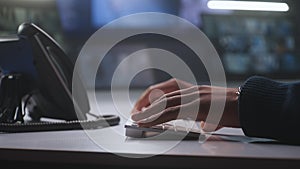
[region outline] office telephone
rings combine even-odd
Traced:
[[[27,41],[23,44],[29,44],[33,56],[26,58],[20,57],[27,65],[29,71],[23,71],[8,70],[15,69],[8,65],[15,65],[5,63],[5,56],[7,61],[11,56],[6,53],[1,56],[4,60],[0,62],[0,66],[3,70],[0,71],[0,132],[21,132],[40,131],[59,130],[89,128],[93,128],[116,125],[121,121],[118,116],[111,115],[103,116],[97,116],[89,112],[90,110],[87,94],[82,81],[79,81],[77,86],[80,96],[80,100],[73,100],[72,93],[72,80],[73,76],[78,76],[78,74],[73,72],[74,65],[59,45],[45,32],[37,26],[31,23],[24,23],[19,26],[18,33],[18,38],[22,41]],[[62,122],[43,122],[39,119],[43,117],[66,120]],[[32,121],[28,122],[24,121],[25,114],[31,117]],[[87,113],[95,118],[95,120],[87,120]],[[9,62],[19,62],[21,61],[15,60]],[[5,45],[11,45],[9,42]]]

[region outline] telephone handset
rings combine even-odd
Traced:
[[[4,113],[0,111],[0,131],[5,132],[15,132],[56,130],[75,129],[82,128],[81,124],[90,128],[102,127],[104,125],[117,125],[120,120],[118,116],[111,115],[98,117],[92,114],[97,120],[87,120],[87,114],[89,114],[90,109],[87,94],[82,81],[77,82],[77,86],[80,96],[80,100],[73,100],[72,93],[72,81],[73,75],[78,76],[77,72],[73,74],[74,65],[59,45],[44,31],[32,23],[25,23],[19,26],[18,33],[19,38],[23,38],[29,41],[31,45],[33,56],[33,62],[37,76],[34,81],[34,85],[37,89],[26,94],[25,102],[23,95],[18,97],[19,100],[23,96],[23,104],[29,112],[29,116],[35,121],[38,121],[41,117],[45,117],[66,120],[66,122],[58,122],[56,123],[46,122],[23,123],[21,118],[21,124],[20,121],[20,116],[24,116],[24,108],[21,103],[15,104],[16,108],[12,111],[18,119],[10,120],[11,124],[1,118],[6,117]],[[11,79],[3,77],[1,81],[0,98],[0,106],[2,106],[1,101],[1,97],[3,98],[1,91],[4,91],[5,83],[23,83],[17,78],[13,74]],[[20,84],[18,89],[13,89],[13,91],[20,90]],[[16,92],[12,92],[12,94],[16,94]]]

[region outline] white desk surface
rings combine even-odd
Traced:
[[[246,138],[246,140],[238,142],[230,141],[220,141],[214,140],[201,143],[195,140],[189,140],[181,141],[178,145],[159,156],[180,157],[187,160],[191,158],[202,163],[201,159],[238,159],[243,160],[247,159],[254,160],[271,160],[275,162],[284,160],[300,163],[300,146],[286,145],[266,143],[248,143]],[[66,152],[75,153],[102,154],[107,154],[112,152],[108,152],[94,142],[88,137],[84,131],[80,130],[76,130],[72,131],[60,131],[46,132],[24,133],[4,133],[0,134],[0,159],[5,160],[12,157],[18,159],[25,159],[30,157],[22,157],[20,156],[28,151],[43,152]],[[156,154],[158,150],[151,149],[151,145],[161,145],[172,144],[177,141],[171,140],[150,140],[128,139],[124,135],[118,139],[110,139],[111,128],[120,133],[125,133],[124,125],[125,121],[123,118],[120,125],[108,128],[94,130],[90,131],[97,134],[98,139],[105,138],[101,145],[106,144],[112,145],[115,147],[114,152],[125,154]],[[107,96],[103,92],[98,95],[108,114],[114,113],[113,103],[107,99]],[[231,133],[235,135],[240,135],[242,134],[241,130],[226,129],[222,132]],[[31,154],[31,157],[44,159],[40,153],[35,156]],[[14,151],[19,152],[20,158],[17,153],[11,153]],[[94,164],[100,161],[95,159]],[[92,157],[86,162],[91,162]],[[131,160],[122,157],[126,161]],[[61,157],[56,154],[56,157]],[[161,165],[159,164],[151,164],[154,165]],[[66,156],[64,160],[67,160]]]

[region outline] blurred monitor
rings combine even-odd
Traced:
[[[290,17],[276,14],[272,15],[248,14],[235,14],[231,15],[203,15],[204,31],[211,40],[217,49],[221,57],[225,69],[229,77],[243,77],[250,75],[257,74],[271,76],[278,78],[287,78],[299,75],[300,67],[300,59],[296,52],[296,39],[297,35],[295,21]]]

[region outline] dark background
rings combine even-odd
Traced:
[[[185,18],[204,31],[216,48],[221,58],[229,82],[236,81],[243,81],[248,77],[254,75],[261,75],[277,79],[283,79],[290,80],[299,79],[300,75],[300,51],[299,47],[300,40],[299,31],[300,23],[298,17],[300,13],[300,2],[291,0],[279,1],[288,3],[290,10],[287,12],[262,12],[226,11],[221,12],[208,10],[206,6],[207,1],[195,0],[192,5],[190,0],[130,0],[126,1],[116,0],[83,0],[45,0],[41,1],[27,0],[0,0],[0,36],[6,36],[16,34],[17,26],[24,22],[32,22],[41,27],[53,37],[64,49],[73,62],[75,62],[79,52],[86,40],[97,30],[114,19],[129,14],[140,12],[163,12],[173,14]],[[192,51],[186,46],[178,41],[166,36],[150,34],[138,35],[124,40],[115,46],[107,55],[99,68],[96,83],[96,87],[103,88],[109,87],[111,79],[112,73],[120,62],[128,55],[138,50],[151,47],[165,49],[174,53],[180,57],[191,68],[199,83],[208,83],[208,76],[202,63]],[[167,73],[156,70],[148,70],[138,74],[132,82],[132,87],[143,87],[171,78]],[[138,29],[143,29],[143,25],[135,24],[123,24],[115,30]],[[151,25],[159,29],[168,29],[168,25]],[[143,77],[150,74],[153,77],[147,81],[142,81]],[[87,63],[94,62],[93,58],[87,58]]]

